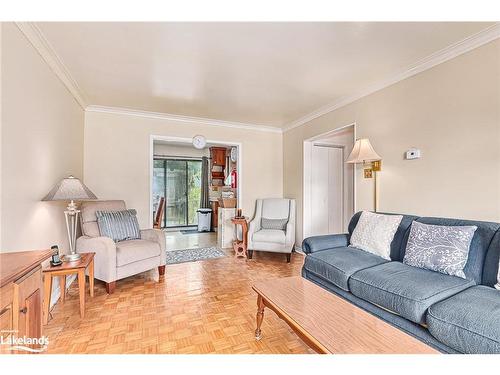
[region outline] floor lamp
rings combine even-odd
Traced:
[[[352,150],[345,163],[358,164],[364,164],[364,178],[374,178],[374,211],[378,212],[378,195],[377,176],[377,172],[381,170],[381,157],[375,152],[368,138],[365,138],[356,140]]]
[[[63,259],[68,262],[80,260],[80,254],[76,253],[76,237],[78,221],[78,214],[80,213],[74,201],[91,200],[97,199],[94,193],[83,184],[79,179],[72,176],[69,177],[62,180],[41,200],[46,201],[71,201],[64,212],[66,221],[67,232],[69,241],[70,254],[65,255]]]

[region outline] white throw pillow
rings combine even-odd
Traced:
[[[388,260],[391,260],[390,255],[390,246],[396,232],[403,217],[402,215],[386,215],[363,211],[353,232],[350,239],[350,246],[355,247],[379,256]]]
[[[498,290],[500,290],[500,261],[499,264],[499,268],[497,274],[497,284],[494,285],[494,287]]]

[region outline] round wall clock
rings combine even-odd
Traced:
[[[197,149],[203,149],[206,145],[206,140],[204,136],[200,135],[197,135],[193,137],[192,142],[193,146]]]

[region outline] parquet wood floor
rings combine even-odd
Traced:
[[[95,297],[90,299],[87,288],[85,319],[80,319],[77,287],[73,284],[68,292],[64,303],[59,301],[52,312],[53,319],[44,328],[44,333],[49,339],[48,353],[168,353],[177,354],[232,353],[244,354],[259,353],[313,353],[295,334],[292,330],[271,311],[266,311],[262,329],[264,337],[260,342],[254,339],[256,304],[256,295],[250,286],[258,280],[299,275],[303,260],[302,254],[293,254],[291,263],[287,265],[284,254],[278,254],[254,252],[253,260],[236,258],[231,254],[224,258],[172,265],[167,265],[165,276],[160,279],[156,270],[137,275],[117,282],[115,293],[111,295],[106,294],[104,284],[96,280]]]

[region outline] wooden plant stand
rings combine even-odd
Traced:
[[[235,256],[238,257],[247,257],[247,249],[248,223],[246,219],[247,218],[236,218],[236,217],[231,219],[234,224],[237,225],[241,225],[242,229],[242,240],[237,240],[233,241],[233,248],[235,252]]]

